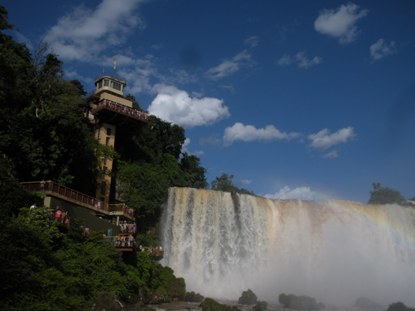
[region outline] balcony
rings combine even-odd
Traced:
[[[115,216],[122,216],[130,220],[134,220],[134,210],[130,208],[125,204],[113,204],[105,205],[102,201],[67,187],[58,184],[52,181],[37,181],[33,182],[25,182],[21,183],[22,187],[26,190],[32,192],[38,192],[43,193],[47,195],[56,197],[73,203],[87,208],[106,215]]]
[[[92,108],[91,112],[93,115],[97,114],[101,111],[105,110],[118,113],[118,114],[137,120],[144,122],[147,122],[148,114],[144,112],[134,108],[132,108],[107,99],[102,99]]]

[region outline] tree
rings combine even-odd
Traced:
[[[217,176],[215,180],[211,182],[211,188],[214,190],[231,192],[235,192],[236,188],[234,185],[232,180],[234,176],[233,175],[229,175],[225,173],[218,177]]]
[[[185,174],[186,186],[190,187],[199,188],[204,189],[202,188],[207,188],[208,184],[205,176],[206,170],[200,164],[200,160],[197,156],[184,153],[182,157],[180,162],[180,166],[184,174]]]
[[[133,105],[133,107],[141,111],[143,111],[143,110],[136,99],[132,94],[127,94],[125,98],[131,101],[132,101]]]
[[[182,152],[181,150],[185,140],[185,136],[184,129],[180,126],[165,122],[154,116],[149,116],[147,120],[147,124],[143,127],[130,134],[132,140],[130,144],[127,145],[128,149],[119,152],[123,155],[122,159],[132,161],[143,161],[155,163],[158,163],[162,161],[162,155],[168,153],[170,154],[178,161]]]
[[[249,289],[246,291],[242,292],[241,296],[238,300],[238,302],[239,304],[243,304],[252,305],[257,303],[257,297],[253,291]]]
[[[119,199],[127,203],[129,207],[133,208],[136,212],[135,214],[139,222],[142,229],[154,226],[158,221],[160,216],[162,203],[166,200],[168,193],[168,188],[174,186],[185,186],[184,175],[177,161],[171,153],[164,153],[160,158],[160,162],[153,163],[141,162],[134,162],[120,161],[119,166],[117,185],[117,193]]]
[[[252,194],[254,193],[250,191],[243,188],[238,188],[238,187],[234,185],[232,180],[234,176],[223,173],[222,175],[213,180],[211,184],[211,188],[214,190],[229,192],[235,193]]]
[[[407,201],[406,200],[400,193],[400,192],[391,188],[386,187],[382,187],[380,183],[379,182],[375,182],[371,185],[373,185],[373,189],[370,193],[370,197],[368,203],[371,204],[392,204],[394,203],[399,204],[403,204]]]

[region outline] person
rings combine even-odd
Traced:
[[[59,221],[62,215],[62,211],[58,208],[60,207],[58,207],[55,213],[55,220],[58,221]]]

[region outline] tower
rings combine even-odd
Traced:
[[[116,144],[117,132],[121,127],[125,127],[127,124],[135,126],[141,126],[147,122],[147,114],[133,107],[133,102],[124,96],[124,90],[126,86],[126,82],[109,75],[102,75],[95,82],[95,92],[91,99],[89,108],[90,108],[88,117],[94,126],[94,134],[96,139],[100,145],[116,149]],[[107,209],[115,195],[111,190],[115,188],[113,185],[115,177],[113,171],[114,162],[112,158],[108,156],[106,152],[102,153],[98,152],[100,169],[102,173],[97,180],[96,198],[104,204],[103,208]]]

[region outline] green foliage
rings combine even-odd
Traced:
[[[191,302],[201,302],[205,299],[204,298],[201,294],[190,291],[192,292],[186,292],[185,296],[184,297],[184,301]]]
[[[8,21],[8,13],[6,9],[2,6],[0,4],[0,30],[8,29],[12,28],[12,26]]]
[[[249,194],[253,194],[253,193],[243,188],[239,188],[233,184],[233,175],[229,175],[225,173],[224,172],[221,176],[217,177],[216,178],[211,184],[211,188],[214,190],[229,192],[238,193]]]
[[[240,304],[244,304],[251,305],[256,303],[257,301],[257,297],[255,293],[250,289],[249,289],[246,291],[242,292],[242,293],[239,299],[238,298],[238,303]]]
[[[165,199],[167,194],[167,190],[169,186],[169,178],[172,174],[176,174],[174,170],[169,170],[168,157],[163,165],[154,166],[149,163],[133,163],[121,162],[119,167],[117,183],[117,191],[120,198],[128,204],[128,206],[135,209],[138,220],[142,228],[154,225],[158,220],[160,213],[160,206]]]
[[[131,94],[128,94],[124,97],[129,100],[132,101],[133,105],[133,107],[141,111],[143,111],[135,97]]]
[[[140,298],[147,303],[157,303],[168,302],[174,299],[183,299],[186,291],[185,286],[184,279],[175,277],[172,269],[168,267],[164,267],[152,260],[146,252],[139,252],[137,260],[137,271],[143,286],[140,287],[139,292]]]
[[[86,122],[83,117],[85,101],[81,96],[84,92],[79,82],[75,81],[66,81],[62,79],[62,63],[52,54],[40,54],[38,59],[33,64],[30,54],[25,46],[16,43],[9,37],[0,32],[0,69],[2,73],[0,77],[0,152],[12,159],[17,178],[22,181],[33,180],[50,179],[88,193],[95,188],[94,184],[97,164],[95,153],[95,142]]]
[[[400,192],[390,188],[386,187],[382,187],[380,183],[374,181],[373,185],[373,189],[370,193],[370,197],[368,203],[371,204],[394,204],[392,203],[400,204],[404,204],[406,201],[404,197],[400,194]]]
[[[414,308],[410,308],[406,306],[406,305],[401,302],[397,302],[392,304],[388,307],[387,311],[413,311],[415,310]]]
[[[234,306],[230,306],[222,304],[221,304],[210,298],[207,298],[201,303],[202,311],[239,311],[240,309]]]
[[[71,226],[67,232],[61,232],[48,211],[43,207],[41,198],[27,193],[21,187],[18,181],[37,180],[52,180],[88,194],[94,193],[96,187],[97,167],[97,156],[105,155],[114,159],[120,172],[119,194],[137,211],[139,226],[145,233],[158,222],[161,204],[166,198],[168,186],[188,186],[201,187],[205,184],[204,169],[200,166],[198,157],[184,155],[181,159],[181,149],[185,139],[183,128],[150,116],[148,127],[132,129],[130,135],[121,135],[121,142],[126,142],[118,154],[113,149],[100,147],[94,139],[92,130],[84,115],[87,102],[83,97],[85,93],[80,81],[63,81],[62,63],[55,55],[47,54],[47,46],[42,45],[33,59],[25,46],[17,43],[2,31],[11,27],[7,20],[7,11],[0,4],[0,117],[0,269],[0,277],[2,284],[2,294],[0,298],[0,308],[6,310],[82,310],[100,307],[117,308],[117,300],[133,304],[139,301],[166,301],[183,298],[186,292],[184,280],[175,277],[172,270],[155,262],[143,251],[130,256],[128,262],[100,235],[84,237],[76,220],[71,221]],[[142,240],[152,244],[155,240],[153,236],[147,235]],[[34,203],[39,207],[33,209],[27,208]]]
[[[100,306],[104,301],[116,305],[118,299],[123,302],[136,303],[139,299],[145,302],[166,302],[176,299],[183,299],[185,294],[185,284],[183,279],[175,277],[172,270],[155,262],[144,252],[137,253],[137,258],[134,265],[127,265],[123,262],[120,252],[116,251],[101,235],[80,238],[80,228],[71,228],[67,234],[61,233],[55,223],[50,217],[49,211],[40,207],[35,209],[26,209],[0,230],[0,259],[2,263],[0,274],[3,283],[2,290],[4,294],[0,300],[0,304],[10,310],[84,310],[86,306],[95,304]],[[104,299],[104,293],[110,301]]]
[[[3,223],[7,223],[12,215],[16,215],[19,209],[26,206],[26,207],[30,206],[34,203],[40,205],[40,200],[35,196],[26,192],[23,190],[15,177],[12,162],[4,155],[0,154],[0,200],[1,204],[0,213],[0,227]]]
[[[205,176],[206,170],[200,164],[200,160],[197,156],[184,153],[182,159],[181,157],[180,166],[185,176],[185,183],[187,187],[190,187],[202,189],[207,188],[208,184]]]
[[[123,156],[122,160],[138,161],[142,161],[154,163],[159,163],[163,161],[163,157],[165,154],[169,154],[178,161],[181,153],[181,149],[184,143],[185,139],[184,129],[182,127],[165,122],[154,116],[149,116],[147,120],[146,126],[132,133],[132,142],[134,142],[127,147],[130,149],[120,152]]]

